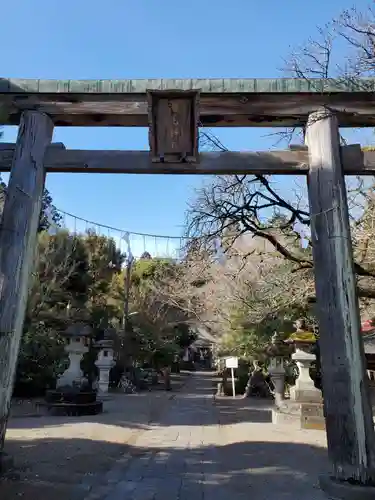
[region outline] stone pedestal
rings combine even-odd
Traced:
[[[322,401],[321,391],[314,386],[314,383],[310,376],[310,371],[312,363],[316,361],[316,356],[309,351],[309,346],[300,345],[296,342],[296,349],[291,358],[296,362],[299,371],[299,375],[294,386],[290,389],[290,398],[295,401],[302,402],[312,402],[321,403]]]
[[[67,329],[63,335],[68,340],[65,349],[69,357],[69,366],[65,372],[59,377],[57,384],[57,388],[65,386],[81,385],[84,379],[80,366],[83,355],[89,350],[88,346],[89,338],[92,333],[91,327],[83,323],[72,323]]]
[[[83,378],[83,374],[81,370],[80,365],[83,355],[88,351],[88,347],[85,344],[85,337],[70,337],[65,349],[68,354],[69,358],[69,367],[65,371],[59,378],[57,383],[57,387],[60,387],[68,385],[71,386],[76,384],[81,385]]]
[[[97,384],[98,396],[100,399],[104,399],[108,398],[109,380],[109,376],[111,368],[113,367],[115,363],[113,357],[113,351],[112,347],[108,342],[106,346],[103,341],[99,352],[98,357],[95,363],[99,371],[99,375]]]
[[[279,425],[284,424],[288,424],[301,429],[306,429],[325,430],[325,420],[324,416],[323,403],[316,403],[298,402],[291,400],[285,400],[276,408],[272,412],[272,422]]]

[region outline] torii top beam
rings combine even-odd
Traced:
[[[308,115],[323,105],[337,112],[341,127],[375,127],[375,79],[354,79],[346,80],[324,79],[169,79],[121,80],[30,80],[1,78],[0,83],[0,125],[18,125],[22,110],[38,110],[51,116],[56,126],[148,126],[148,110],[147,91],[152,90],[189,91],[197,89],[200,93],[199,119],[202,126],[286,127],[300,126],[306,123]]]

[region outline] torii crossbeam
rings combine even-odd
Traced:
[[[307,175],[309,171],[309,161],[307,148],[295,150],[259,152],[208,152],[199,154],[199,162],[193,164],[180,162],[172,163],[159,163],[152,162],[149,151],[80,150],[73,150],[65,149],[64,144],[56,143],[48,147],[44,159],[44,166],[47,173],[83,173],[144,174],[234,175]],[[375,151],[363,151],[359,144],[341,147],[342,162],[345,175],[375,175]],[[10,172],[14,157],[16,145],[9,143],[0,143],[0,172]]]
[[[199,122],[204,127],[231,127],[235,126],[248,127],[297,127],[306,124],[309,114],[324,106],[336,112],[341,127],[375,127],[375,116],[373,112],[375,85],[375,79],[350,80],[281,78],[277,79],[217,79],[76,80],[44,80],[0,79],[0,123],[4,125],[18,125],[22,111],[34,110],[48,114],[56,126],[121,126],[149,127],[149,102],[148,95],[149,91],[180,92],[199,91]]]

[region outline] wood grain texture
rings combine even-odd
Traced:
[[[45,160],[46,171],[50,173],[59,173],[63,172],[76,173],[118,173],[153,174],[195,174],[199,175],[232,174],[260,174],[305,175],[308,171],[308,150],[256,152],[222,152],[200,153],[200,162],[195,164],[179,163],[153,163],[149,151],[74,150],[65,150],[62,145],[54,145],[47,149]],[[375,152],[362,152],[359,145],[351,145],[342,147],[342,155],[345,175],[375,175]],[[9,172],[14,154],[14,144],[0,144],[0,171]]]
[[[151,90],[158,91],[191,91],[196,90],[200,92],[200,121],[203,126],[259,126],[300,126],[306,123],[309,114],[322,105],[336,111],[341,126],[375,126],[375,116],[373,112],[375,80],[354,80],[348,81],[323,79],[184,79],[116,80],[40,80],[0,79],[0,124],[18,125],[23,110],[36,110],[50,115],[57,126],[148,126],[148,113],[147,92]]]
[[[371,92],[375,92],[375,79],[332,79],[276,78],[272,79],[256,78],[244,78],[182,79],[148,79],[108,80],[56,80],[34,79],[11,79],[1,78],[0,83],[0,93],[12,93],[20,91],[27,93],[101,93],[105,94],[144,93],[148,90],[199,90],[206,93],[240,93],[244,92],[253,93],[294,93]]]
[[[183,160],[189,163],[197,161],[198,130],[197,109],[197,92],[180,92],[175,95],[171,94],[167,95],[163,92],[148,92],[149,112],[149,143],[152,158],[154,162],[164,162],[173,163]]]
[[[372,94],[362,92],[350,94],[276,94],[201,94],[200,99],[200,121],[203,126],[257,126],[300,125],[305,123],[309,113],[323,105],[328,105],[339,113],[340,122],[343,126],[375,124]],[[20,113],[25,110],[36,110],[51,115],[56,125],[65,126],[73,125],[80,126],[148,126],[148,109],[147,94],[30,94],[0,94],[0,120],[15,125],[19,122]]]
[[[375,438],[369,394],[368,381],[365,371],[364,350],[361,335],[361,327],[355,276],[349,222],[349,215],[344,177],[341,161],[337,118],[329,111],[322,110],[310,116],[307,129],[307,139],[310,166],[308,181],[317,307],[319,323],[321,358],[322,363],[324,404],[329,455],[336,479],[359,481],[362,485],[375,480]]]
[[[13,386],[14,377],[22,332],[28,292],[28,282],[32,266],[45,179],[44,160],[45,151],[51,140],[53,129],[53,124],[49,117],[35,112],[26,112],[22,117],[18,135],[2,218],[0,229],[0,452],[3,445]]]

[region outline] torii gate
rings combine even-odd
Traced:
[[[0,171],[11,171],[0,234],[0,349],[2,360],[0,367],[0,438],[4,438],[26,305],[29,274],[31,268],[46,172],[78,172],[192,174],[302,174],[307,176],[311,218],[311,227],[324,385],[324,401],[329,454],[335,479],[362,484],[375,484],[375,438],[360,329],[360,319],[353,262],[344,174],[374,175],[375,171],[375,154],[362,152],[359,145],[340,147],[338,127],[375,126],[374,100],[375,80],[338,81],[332,80],[276,79],[99,80],[91,81],[16,80],[0,79],[0,125],[20,125],[16,145],[2,145],[0,152]],[[306,125],[308,150],[261,153],[198,153],[198,126],[290,127]],[[67,150],[61,145],[50,145],[54,126],[149,126],[151,152],[127,151],[83,151]]]

